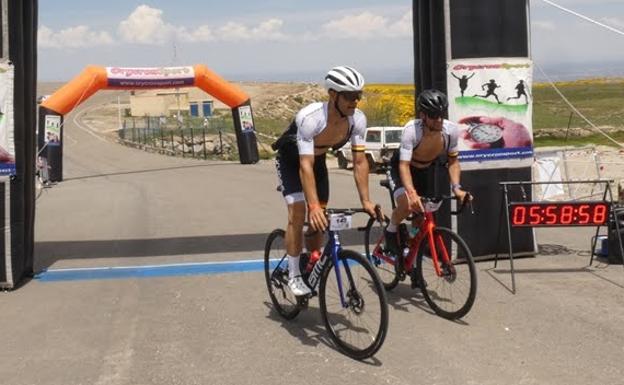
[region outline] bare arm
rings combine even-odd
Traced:
[[[308,207],[308,215],[310,223],[314,230],[324,230],[327,226],[327,221],[317,194],[316,191],[316,185],[313,168],[314,168],[314,155],[300,155],[300,164],[299,173],[304,193]]]
[[[461,172],[460,163],[458,157],[449,157],[448,162],[448,170],[450,182],[452,186],[452,191],[459,200],[463,201],[467,193],[461,187],[460,182],[460,178]]]
[[[371,215],[375,216],[374,204],[370,201],[369,192],[369,165],[364,151],[353,151],[353,172],[355,181],[362,207]]]
[[[410,166],[410,162],[401,160],[399,163],[399,175],[401,179],[402,184],[406,190],[406,194],[410,208],[410,209],[420,211],[424,211],[420,198],[414,186],[412,177],[411,176]]]

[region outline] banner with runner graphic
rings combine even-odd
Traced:
[[[0,176],[12,175],[16,174],[15,159],[14,130],[14,107],[13,102],[14,80],[14,69],[12,65],[8,63],[0,63]]]
[[[448,62],[447,83],[449,102],[449,119],[460,124],[461,129],[459,144],[462,169],[480,169],[511,168],[531,166],[533,159],[532,109],[532,61],[526,58],[482,58],[478,59],[459,59]]]

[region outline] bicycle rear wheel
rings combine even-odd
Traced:
[[[338,257],[339,262],[337,267],[331,261],[323,272],[320,283],[319,294],[320,309],[325,324],[331,338],[342,351],[349,356],[356,359],[365,359],[375,354],[383,344],[388,329],[388,315],[387,302],[384,288],[375,270],[367,260],[359,253],[348,250],[341,250]],[[339,272],[346,306],[343,306],[336,276],[336,268]]]
[[[475,264],[470,250],[463,239],[457,234],[449,229],[438,227],[433,230],[435,246],[441,270],[441,275],[437,275],[431,255],[429,243],[425,240],[421,243],[417,257],[417,266],[418,282],[422,290],[424,298],[437,315],[450,320],[461,318],[469,312],[475,302],[477,287],[477,274]],[[449,263],[443,263],[443,253],[448,255]]]
[[[370,218],[365,229],[365,253],[368,260],[375,268],[386,290],[391,290],[396,287],[399,281],[399,277],[396,273],[395,262],[395,256],[385,253],[383,249],[384,243],[384,228],[381,223],[374,218]],[[383,223],[390,222],[386,216]]]
[[[281,229],[275,229],[268,237],[265,245],[264,264],[265,278],[270,298],[277,312],[283,317],[287,319],[292,319],[296,317],[301,310],[296,297],[291,291],[288,286],[288,262],[284,239],[286,233]]]

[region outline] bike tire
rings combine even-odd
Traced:
[[[436,274],[433,264],[433,260],[429,255],[429,244],[425,239],[421,244],[418,250],[416,272],[418,276],[418,284],[426,301],[435,313],[445,319],[454,320],[465,316],[471,309],[475,301],[477,289],[477,271],[471,251],[463,239],[456,233],[449,229],[437,226],[433,231],[436,250],[439,256],[442,251],[437,241],[438,237],[444,240],[445,245],[450,241],[455,245],[451,247],[451,264],[443,267],[445,274],[441,277]],[[438,261],[443,264],[441,256]]]
[[[383,251],[384,233],[384,227],[374,218],[370,218],[366,226],[364,238],[365,252],[366,257],[370,263],[374,266],[383,284],[385,289],[389,291],[395,288],[399,282],[399,278],[394,263],[396,259],[395,256],[388,255]],[[388,260],[380,258],[373,254],[382,253]],[[385,216],[383,223],[388,223],[389,219]],[[392,259],[392,264],[387,261]]]
[[[285,231],[281,229],[275,229],[269,235],[265,244],[264,265],[265,278],[270,298],[276,311],[284,318],[289,320],[295,318],[301,310],[296,297],[288,287],[288,261],[286,256],[285,241]]]
[[[349,250],[341,250],[338,256],[338,268],[330,261],[321,276],[319,292],[320,311],[330,337],[341,351],[352,358],[360,360],[373,356],[382,346],[386,336],[388,327],[388,306],[384,287],[375,270],[369,262],[359,253]],[[335,269],[340,268],[342,286],[349,305],[346,308],[342,306],[338,289]],[[373,326],[369,327],[374,322]]]

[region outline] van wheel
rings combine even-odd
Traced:
[[[348,162],[342,152],[339,152],[337,155],[338,167],[341,169],[347,169],[348,165]]]

